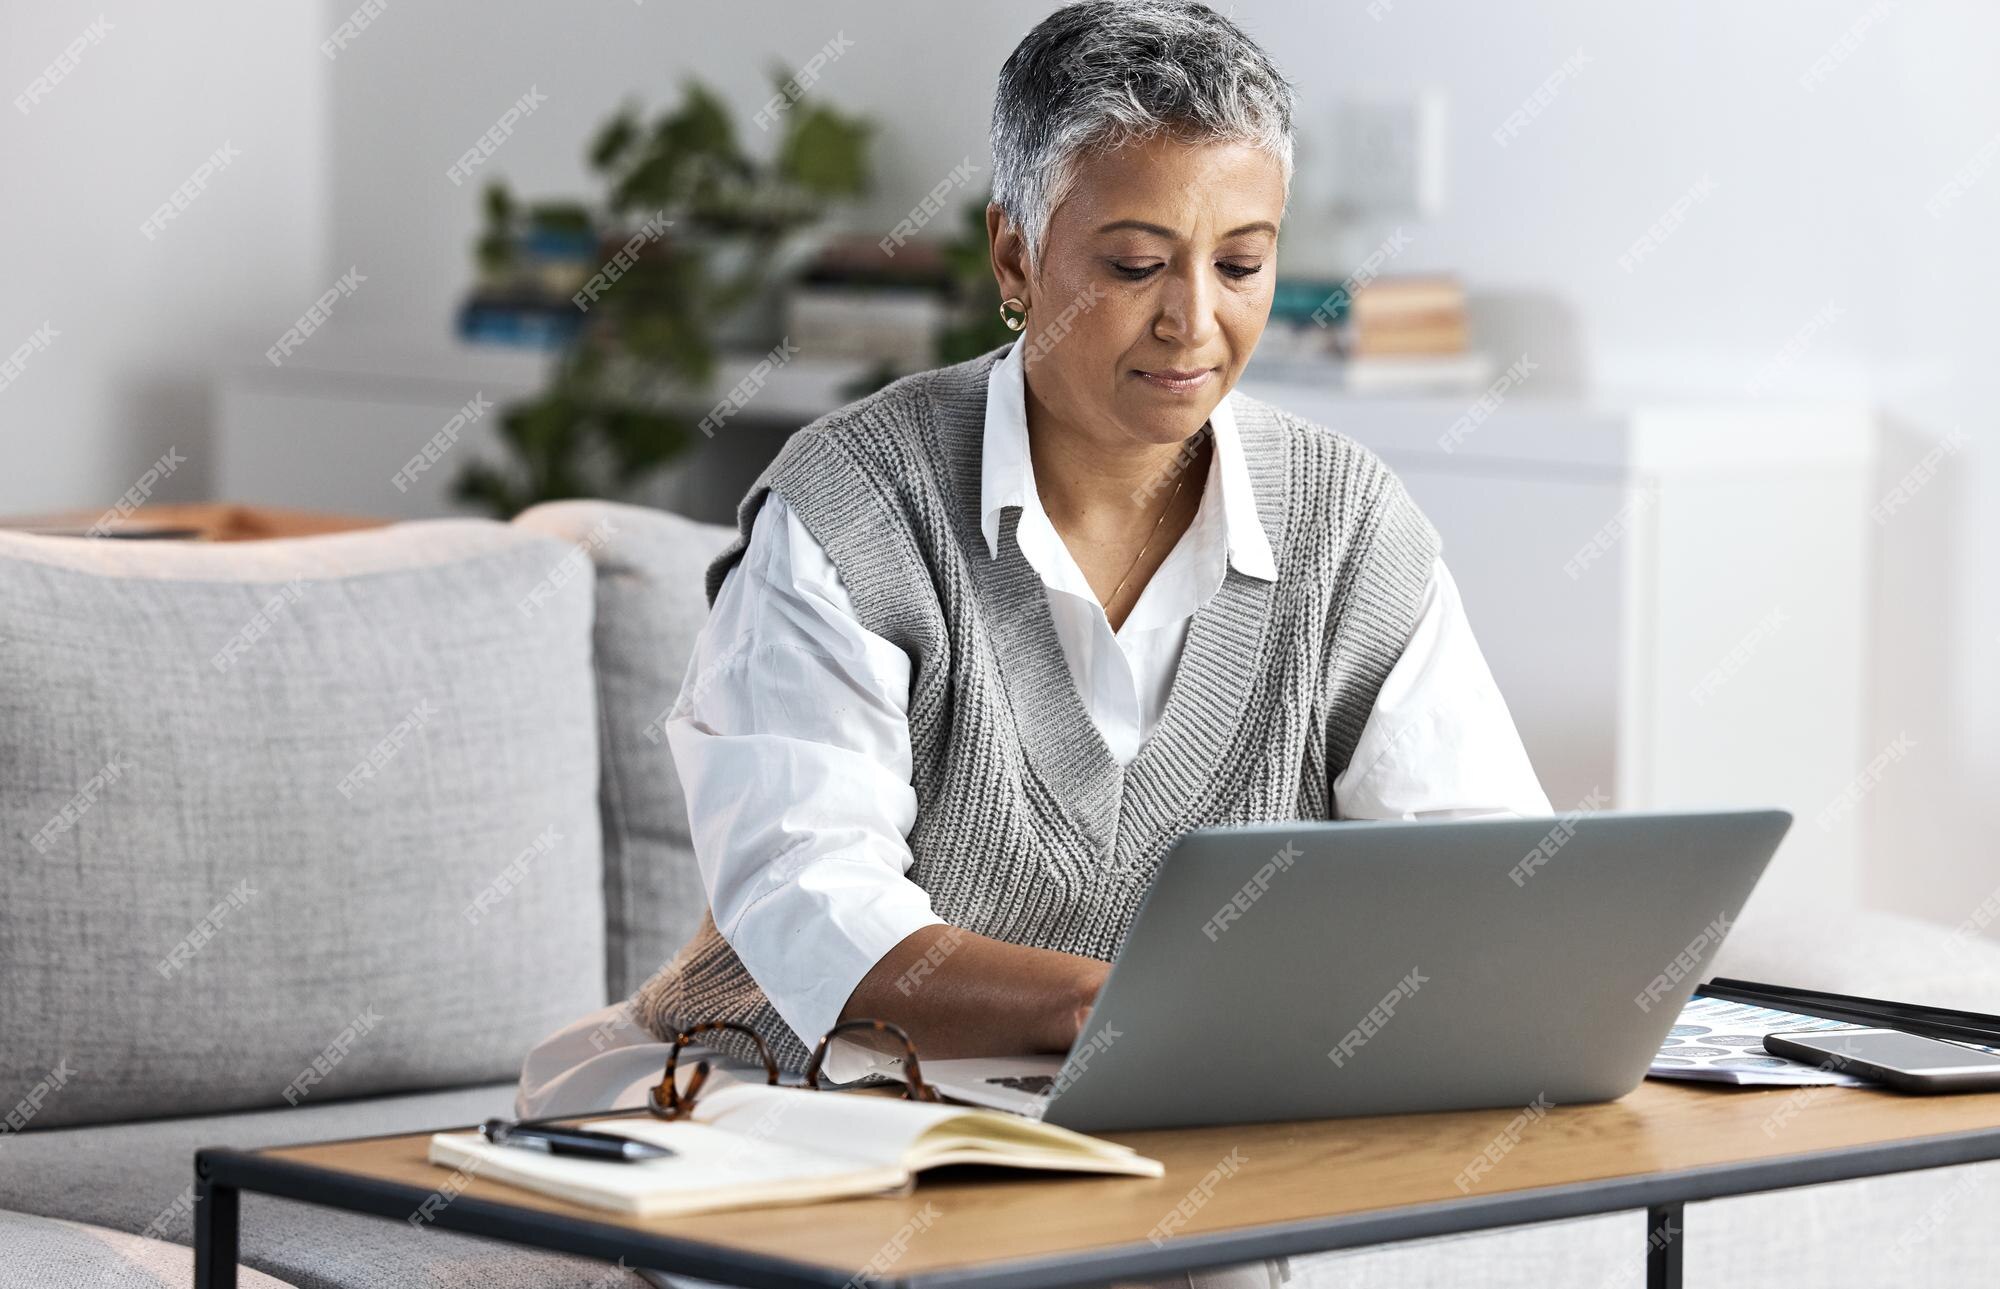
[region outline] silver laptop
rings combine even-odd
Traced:
[[[1093,1131],[1611,1100],[1635,1088],[1792,821],[1785,811],[1629,813],[1447,822],[1278,824],[1189,832],[1162,863],[1078,1042],[1067,1056],[926,1061],[923,1074],[948,1096]]]

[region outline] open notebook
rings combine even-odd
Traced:
[[[649,1116],[588,1120],[583,1126],[669,1147],[675,1156],[629,1164],[554,1156],[488,1143],[476,1132],[438,1133],[430,1139],[429,1161],[585,1205],[638,1216],[671,1216],[721,1210],[809,1202],[892,1191],[908,1186],[920,1171],[952,1163],[1157,1177],[1163,1165],[1123,1146],[1013,1115],[948,1105],[736,1082],[723,1084],[718,1075],[700,1095],[691,1120],[669,1122]]]

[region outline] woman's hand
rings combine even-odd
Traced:
[[[868,1017],[890,1021],[908,1031],[920,1054],[927,1058],[1016,1055],[1068,1051],[1077,1039],[1110,967],[1107,963],[1077,955],[1016,945],[945,925],[935,925],[912,933],[881,959],[856,988],[840,1015],[842,1020]]]

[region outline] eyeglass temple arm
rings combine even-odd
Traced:
[[[679,1094],[681,1104],[691,1110],[693,1104],[709,1076],[711,1067],[709,1061],[703,1059],[694,1066],[686,1091]]]

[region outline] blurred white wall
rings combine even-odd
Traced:
[[[1972,0],[1645,4],[1547,0],[1531,8],[1461,0],[1239,1],[1230,10],[1283,64],[1302,92],[1300,171],[1284,259],[1291,271],[1337,269],[1322,124],[1339,96],[1441,89],[1448,99],[1447,199],[1441,216],[1418,224],[1398,268],[1456,270],[1484,297],[1485,342],[1546,363],[1538,392],[1661,393],[1731,398],[1835,395],[1873,399],[1890,415],[1883,492],[1954,429],[1965,436],[1918,495],[1879,529],[1875,580],[1874,747],[1907,733],[1915,748],[1869,794],[1880,903],[1959,923],[2000,883],[1984,798],[1999,779],[2000,455],[1991,409],[2000,386],[1990,302],[2000,295],[2000,161],[1986,151],[2000,135],[2000,9]],[[202,365],[256,357],[334,274],[353,265],[369,278],[335,321],[348,333],[441,335],[465,282],[481,183],[451,184],[446,169],[524,93],[547,96],[487,165],[529,196],[586,192],[581,142],[623,98],[663,105],[691,75],[723,92],[745,120],[768,95],[768,70],[792,71],[837,36],[851,43],[811,90],[880,122],[879,189],[850,222],[884,232],[965,156],[982,164],[993,72],[1019,35],[1052,5],[903,4],[882,0],[556,5],[392,1],[331,61],[318,48],[352,6],[258,6],[234,0],[193,15],[109,11],[117,28],[28,116],[0,108],[0,172],[7,176],[0,356],[46,318],[70,329],[0,397],[0,426],[13,468],[0,475],[0,506],[108,503],[166,443],[199,430]],[[0,89],[16,94],[89,20],[1,0]],[[210,149],[233,137],[244,156],[156,246],[134,229]],[[1713,189],[1649,258],[1628,273],[1618,259],[1684,193],[1706,178]],[[1574,70],[1505,147],[1492,136],[1566,61]],[[1815,316],[1832,320],[1784,357]],[[1964,193],[1938,200],[1956,174]]]
[[[189,7],[126,3],[90,8],[0,0],[0,360],[48,327],[52,334],[0,388],[0,514],[111,505],[170,448],[186,458],[154,493],[161,500],[205,495],[210,378],[217,364],[259,354],[311,305],[322,283],[330,216],[327,116],[328,61],[315,46],[327,33],[318,5],[215,0]],[[187,183],[185,206],[146,235],[140,228]],[[195,172],[226,148],[228,153],[198,185]]]

